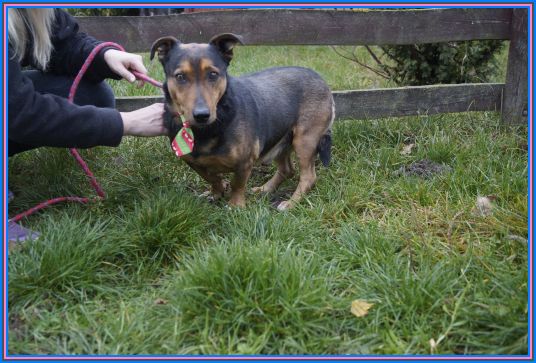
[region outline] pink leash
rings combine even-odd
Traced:
[[[105,193],[104,191],[87,165],[75,148],[70,148],[69,150],[89,179],[98,197],[91,198],[85,197],[60,197],[48,200],[37,205],[24,212],[21,213],[10,219],[11,222],[17,222],[42,209],[54,204],[66,201],[83,203],[83,204],[105,198]],[[98,53],[102,48],[111,46],[124,52],[124,47],[112,42],[104,42],[95,47],[87,58],[72,84],[69,92],[68,101],[73,102],[79,84],[84,75]],[[139,79],[151,84],[162,89],[162,83],[150,78],[145,75],[135,71],[131,72]]]

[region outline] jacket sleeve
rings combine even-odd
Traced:
[[[52,43],[54,47],[48,66],[47,71],[58,74],[62,74],[75,76],[81,68],[86,59],[90,53],[96,46],[102,42],[82,32],[79,32],[79,26],[71,15],[61,9],[56,9],[55,14],[56,15],[52,30]],[[106,78],[121,79],[121,76],[117,75],[109,68],[104,59],[104,53],[114,47],[106,47],[101,50],[92,63],[85,75],[83,79],[95,82],[100,82]]]
[[[49,94],[42,94],[36,91],[31,80],[23,75],[19,62],[10,56],[8,75],[8,139],[24,144],[36,146],[74,147],[85,148],[101,145],[106,146],[117,146],[121,141],[123,133],[123,124],[120,114],[117,110],[109,108],[99,108],[92,106],[80,106],[72,104],[65,98]]]

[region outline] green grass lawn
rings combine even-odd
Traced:
[[[165,139],[125,139],[119,148],[97,148],[81,152],[107,193],[106,201],[89,205],[66,204],[53,207],[24,221],[24,225],[41,232],[42,238],[9,252],[9,354],[527,354],[527,128],[502,129],[498,113],[466,113],[458,114],[361,121],[348,119],[334,124],[332,165],[328,168],[318,167],[318,183],[297,208],[282,214],[272,207],[273,201],[291,193],[298,179],[287,181],[276,196],[248,195],[248,207],[233,211],[198,197],[207,187],[200,177],[174,156]],[[16,197],[9,207],[10,216],[50,197],[69,195],[93,195],[83,173],[65,149],[42,149],[17,156],[9,160],[9,180]],[[274,65],[301,65],[315,68],[335,90],[388,86],[384,81],[336,55],[327,47],[240,47],[230,71],[236,75]],[[423,158],[448,165],[451,169],[426,179],[395,174],[400,167]],[[494,196],[492,213],[485,217],[474,212],[477,196]],[[148,85],[140,90],[114,83],[118,95],[159,94]],[[352,301],[360,299],[373,304],[366,316],[356,317],[350,311]],[[274,170],[270,167],[257,167],[249,186],[264,182]],[[153,62],[149,74],[161,79],[160,65]],[[417,145],[408,156],[400,152],[409,142]]]

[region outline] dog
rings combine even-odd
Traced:
[[[153,43],[150,54],[151,61],[156,53],[164,69],[166,78],[163,84],[165,99],[165,123],[172,141],[186,119],[192,129],[195,142],[192,152],[182,157],[186,163],[210,184],[213,199],[222,198],[226,187],[222,174],[233,173],[229,206],[246,206],[246,186],[255,162],[269,163],[275,160],[278,172],[262,186],[253,188],[254,192],[273,193],[284,180],[293,176],[294,172],[291,157],[292,149],[296,154],[300,174],[298,186],[290,198],[278,204],[276,209],[285,210],[294,206],[313,186],[316,180],[315,161],[317,153],[325,166],[329,166],[332,145],[331,130],[335,114],[334,100],[330,89],[320,75],[310,69],[298,67],[276,67],[240,77],[232,77],[226,73],[233,56],[233,48],[238,44],[243,44],[241,36],[229,33],[214,36],[207,44],[183,43],[171,36],[159,38]]]

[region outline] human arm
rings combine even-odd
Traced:
[[[59,74],[75,76],[78,72],[93,49],[102,42],[84,33],[79,31],[79,26],[74,18],[64,10],[55,9],[55,18],[52,29],[51,40],[54,48],[49,62],[47,67],[47,71],[55,74]],[[121,75],[112,70],[104,58],[105,54],[115,47],[104,47],[96,56],[85,75],[83,79],[94,82],[100,82],[106,78],[121,79]]]
[[[23,74],[17,61],[10,57],[8,77],[8,127],[9,139],[20,143],[37,146],[76,147],[85,148],[99,145],[114,146],[119,144],[123,135],[123,123],[120,113],[113,109],[73,105],[65,98],[49,94],[42,94],[36,91],[31,80]]]
[[[75,75],[82,66],[88,56],[93,49],[102,42],[80,31],[75,19],[65,11],[57,9],[55,13],[55,20],[52,32],[52,40],[54,47],[48,67],[48,71],[58,74],[62,74]],[[123,78],[130,82],[134,82],[135,78],[131,71],[136,71],[143,74],[148,74],[143,62],[141,56],[116,49],[112,46],[107,46],[97,53],[84,78],[87,80],[99,82],[106,78],[119,79]]]
[[[163,123],[164,105],[163,103],[156,103],[149,106],[130,112],[121,112],[121,118],[122,116],[124,130],[123,135],[126,136],[141,136],[146,137],[167,135],[168,132]]]
[[[106,146],[115,146],[119,144],[123,136],[153,136],[168,135],[163,123],[164,105],[159,103],[130,112],[119,112],[113,109],[74,105],[62,97],[49,94],[42,94],[35,91],[32,81],[21,73],[19,63],[10,59],[9,66],[8,101],[8,125],[9,139],[24,144],[36,146],[73,147],[83,148],[101,145]]]

